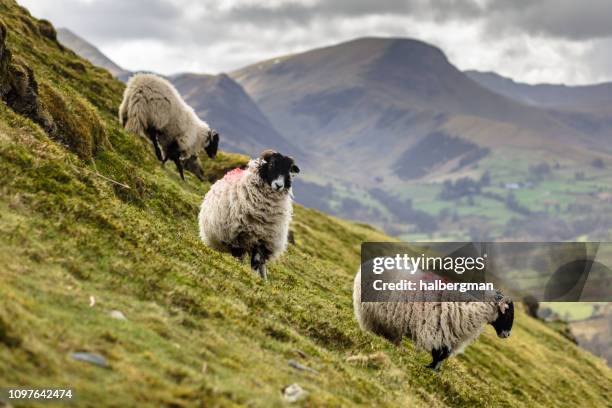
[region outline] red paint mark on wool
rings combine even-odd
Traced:
[[[226,174],[223,179],[227,182],[235,182],[239,180],[243,175],[245,171],[244,170],[239,168],[235,168]]]

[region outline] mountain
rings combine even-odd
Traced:
[[[471,70],[465,72],[471,79],[492,91],[529,105],[550,108],[556,108],[581,111],[597,111],[605,108],[609,110],[612,105],[612,82],[591,85],[571,86],[552,84],[537,84],[533,85],[517,82],[511,79],[492,72],[484,72]]]
[[[471,163],[481,149],[530,144],[536,139],[540,143],[567,144],[586,147],[591,142],[587,136],[562,123],[544,110],[535,109],[493,92],[476,83],[451,64],[440,50],[420,41],[403,39],[366,38],[254,64],[231,73],[253,98],[279,131],[285,135],[291,135],[292,141],[304,149],[310,148],[318,153],[317,167],[323,171],[340,175],[345,180],[358,180],[363,185],[375,185],[381,177],[395,184],[402,179],[420,178],[439,169],[444,173],[461,164],[461,157]],[[443,138],[442,151],[423,149],[428,143],[426,138]],[[418,169],[409,172],[403,165],[414,156],[419,157]],[[332,152],[335,160],[328,160]]]
[[[130,72],[122,68],[110,59],[96,47],[66,28],[59,28],[57,31],[57,37],[60,43],[71,49],[79,55],[93,64],[106,69],[114,76],[117,77],[128,75]]]
[[[265,149],[272,148],[291,155],[305,159],[306,155],[297,147],[282,137],[239,84],[225,74],[215,75],[191,74],[187,73],[173,76],[169,78],[186,101],[196,112],[200,117],[206,120],[219,131],[222,137],[221,142],[222,147],[231,151],[243,153],[252,157],[257,155]]]
[[[251,406],[262,407],[286,405],[282,390],[296,383],[307,393],[299,404],[307,406],[536,406],[606,406],[612,372],[602,361],[584,351],[544,323],[527,316],[518,303],[512,338],[499,341],[490,327],[464,354],[450,360],[439,375],[423,368],[430,357],[415,350],[409,341],[402,348],[359,330],[351,305],[351,282],[360,261],[360,242],[391,239],[371,227],[341,220],[296,205],[292,227],[296,242],[281,259],[270,264],[267,284],[254,275],[247,264],[203,246],[198,237],[196,221],[199,204],[210,186],[189,175],[183,183],[171,167],[161,167],[147,142],[123,131],[115,116],[125,86],[108,73],[58,46],[48,22],[37,20],[12,0],[0,0],[0,158],[0,372],[3,385],[34,389],[42,385],[72,389],[80,406]],[[206,173],[221,177],[226,170],[244,163],[246,158],[221,152],[216,160],[203,160]],[[84,354],[105,367],[74,358]],[[298,370],[296,362],[317,372]]]
[[[519,239],[566,240],[585,235],[606,239],[612,226],[611,207],[605,200],[595,200],[612,180],[609,169],[612,165],[612,119],[609,114],[535,106],[490,89],[457,69],[438,48],[416,40],[393,38],[362,38],[332,46],[263,61],[229,73],[244,88],[279,132],[311,155],[307,180],[296,183],[296,199],[300,200],[300,190],[319,193],[304,202],[334,214],[373,223],[406,240],[439,239]]]

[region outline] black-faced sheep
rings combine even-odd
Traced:
[[[140,135],[147,138],[153,143],[157,158],[164,163],[168,160],[174,161],[183,181],[184,177],[183,170],[185,161],[190,161],[189,169],[203,181],[203,173],[200,166],[197,162],[197,154],[205,150],[210,158],[215,158],[219,142],[219,136],[217,132],[209,127],[207,123],[199,119],[191,107],[186,104],[172,84],[163,78],[152,74],[136,74],[128,81],[119,110],[120,121],[126,130]]]
[[[273,151],[267,150],[258,158],[250,161],[245,169],[234,169],[213,185],[204,198],[199,215],[200,237],[206,245],[219,251],[231,253],[235,258],[242,259],[247,252],[251,257],[251,266],[263,279],[267,279],[266,262],[274,259],[284,252],[287,246],[288,230],[292,215],[292,198],[291,189],[292,179],[300,170],[292,158]]]
[[[499,338],[506,338],[510,336],[514,318],[514,306],[512,300],[496,292],[495,301],[471,302],[456,302],[414,301],[418,299],[431,298],[432,294],[425,294],[420,291],[401,291],[395,292],[391,302],[361,302],[361,271],[355,277],[353,291],[353,303],[355,315],[362,330],[371,332],[385,338],[398,346],[403,337],[409,337],[414,343],[416,349],[431,352],[433,360],[427,367],[437,371],[444,360],[453,355],[459,354],[480,335],[486,324],[492,324]]]

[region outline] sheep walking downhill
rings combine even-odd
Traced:
[[[157,158],[164,163],[168,160],[172,160],[175,164],[183,181],[184,177],[183,171],[184,167],[196,175],[199,179],[203,181],[203,172],[196,156],[202,151],[206,151],[210,158],[215,158],[219,142],[219,136],[217,132],[209,127],[207,123],[199,119],[191,107],[186,104],[172,84],[161,77],[151,74],[135,74],[128,82],[119,111],[119,119],[126,130],[147,138],[153,143]]]
[[[263,279],[267,279],[266,262],[275,259],[286,250],[289,224],[292,218],[292,195],[291,190],[292,178],[300,171],[292,158],[273,151],[269,150],[262,153],[260,157],[249,162],[246,169],[234,169],[213,185],[204,198],[199,215],[200,237],[206,245],[217,250],[230,253],[235,257],[242,260],[247,252],[251,257],[251,266]]]

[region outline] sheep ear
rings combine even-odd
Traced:
[[[260,156],[261,159],[265,161],[268,161],[276,152],[273,150],[270,149],[263,151]]]
[[[300,169],[297,165],[293,164],[290,169],[290,172],[293,173],[297,174],[300,173]]]

